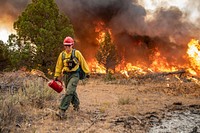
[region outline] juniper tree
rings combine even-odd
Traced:
[[[67,36],[72,36],[73,38],[74,33],[72,25],[69,20],[68,17],[63,15],[59,13],[59,10],[54,0],[32,0],[32,3],[30,3],[18,18],[16,22],[14,24],[14,29],[16,30],[22,47],[19,48],[23,48],[21,52],[25,50],[30,52],[26,54],[32,54],[25,57],[29,58],[33,58],[30,60],[26,60],[32,65],[29,67],[39,69],[47,73],[47,69],[50,68],[51,70],[54,68],[58,55],[62,48],[62,43],[63,39]],[[30,57],[33,55],[34,53],[34,57]]]
[[[1,40],[0,41],[0,71],[2,71],[7,68],[10,64],[10,61],[8,55],[9,57],[7,45]]]
[[[109,32],[107,32],[105,33],[105,37],[104,41],[101,42],[98,50],[96,56],[96,58],[99,64],[103,65],[106,69],[106,72],[107,74],[109,69],[114,70],[115,70],[115,67],[119,64],[121,60],[116,48],[116,47],[112,41],[111,38],[111,34],[110,36]]]

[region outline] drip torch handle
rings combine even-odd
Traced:
[[[59,82],[63,87],[63,84],[61,80],[57,79],[58,80],[53,80]]]

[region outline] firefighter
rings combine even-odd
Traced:
[[[86,75],[86,78],[89,78],[89,75],[90,71],[88,66],[84,58],[79,50],[75,50],[74,48],[74,56],[76,57],[72,58],[72,57],[74,42],[73,38],[72,38],[68,36],[64,39],[63,43],[64,49],[65,50],[60,53],[56,63],[54,79],[56,80],[60,80],[61,79],[61,75],[63,75],[63,81],[64,79],[66,93],[62,99],[59,107],[59,111],[55,114],[58,116],[62,119],[62,118],[66,118],[66,114],[65,113],[71,103],[72,103],[74,110],[77,111],[79,110],[80,101],[79,100],[78,95],[76,91],[77,86],[80,79],[80,70],[81,68]]]

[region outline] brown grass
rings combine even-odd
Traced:
[[[80,104],[81,110],[78,112],[74,112],[71,106],[67,112],[68,116],[68,120],[60,120],[55,116],[55,112],[59,104],[64,91],[59,94],[57,93],[47,86],[47,82],[40,77],[35,77],[25,76],[21,85],[24,89],[20,88],[14,93],[10,93],[9,91],[2,91],[0,94],[0,132],[45,132],[67,132],[79,132],[93,132],[97,133],[106,132],[124,132],[122,131],[131,132],[122,126],[113,125],[113,121],[115,121],[122,116],[133,116],[137,118],[142,117],[139,115],[151,112],[158,112],[165,107],[176,102],[180,102],[184,104],[199,104],[200,93],[199,84],[193,81],[189,81],[181,82],[178,80],[152,79],[139,79],[135,78],[127,79],[121,77],[117,75],[111,75],[116,78],[113,78],[105,80],[105,75],[91,75],[91,78],[83,83],[80,81],[77,91],[80,99],[81,105]],[[140,127],[135,127],[136,132],[144,132]],[[6,77],[0,78],[0,82],[5,81]],[[14,78],[9,80],[14,83]]]
[[[18,91],[14,93],[15,94],[9,92],[11,91],[5,92],[5,91],[0,94],[0,110],[1,108],[0,117],[0,132],[11,132],[13,127],[20,127],[21,123],[25,123],[28,119],[27,111],[34,110],[31,108],[37,108],[41,109],[45,107],[47,101],[55,100],[56,99],[54,91],[49,88],[46,84],[46,82],[41,82],[41,78],[37,78],[34,80],[24,80],[23,85],[26,89],[18,89]]]

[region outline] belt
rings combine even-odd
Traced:
[[[77,73],[77,71],[67,72],[68,71],[63,71],[63,74],[68,74],[69,75]]]

